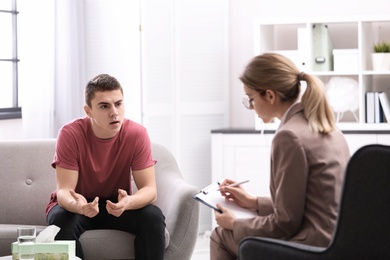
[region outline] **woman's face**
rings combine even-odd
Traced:
[[[247,96],[248,96],[250,105],[249,108],[254,110],[258,117],[262,119],[264,123],[268,123],[270,122],[275,118],[276,114],[275,108],[274,106],[275,102],[275,97],[273,96],[273,92],[271,93],[268,89],[265,93],[265,95],[262,95],[258,92],[244,85],[244,91]]]

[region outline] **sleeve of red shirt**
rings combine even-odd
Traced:
[[[136,148],[134,152],[134,157],[132,163],[132,170],[142,170],[148,168],[152,166],[156,163],[152,156],[151,142],[148,134],[146,128],[142,127],[142,131],[139,131],[136,142]]]
[[[54,169],[57,165],[63,168],[74,170],[79,170],[77,152],[77,145],[76,141],[69,132],[66,128],[62,128],[59,132],[57,138],[56,148],[52,164],[51,164]]]

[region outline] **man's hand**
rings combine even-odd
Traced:
[[[217,208],[218,208],[223,212],[221,213],[217,211],[214,211],[215,219],[218,225],[222,227],[223,228],[230,230],[233,230],[234,221],[235,219],[235,215],[227,208],[226,208],[219,204],[217,204]]]
[[[88,217],[91,218],[95,217],[99,212],[99,210],[98,203],[99,199],[97,196],[92,202],[88,203],[84,196],[81,195],[72,190],[69,191],[76,203],[77,210],[79,213]]]
[[[109,200],[107,200],[106,207],[108,213],[117,217],[121,216],[122,213],[126,210],[127,210],[128,199],[129,197],[126,191],[122,189],[119,189],[118,192],[118,203],[114,203]]]

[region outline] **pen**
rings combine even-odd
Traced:
[[[225,186],[226,187],[235,187],[245,183],[249,182],[249,180],[245,180],[245,181],[238,182]],[[218,192],[220,189],[217,189]]]

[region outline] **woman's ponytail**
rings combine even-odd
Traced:
[[[306,90],[301,99],[302,106],[304,107],[304,114],[307,119],[312,130],[322,133],[328,133],[332,131],[336,126],[335,124],[333,111],[327,99],[324,89],[323,84],[318,78],[311,75],[305,74],[301,74],[302,80],[306,81],[307,86]]]

